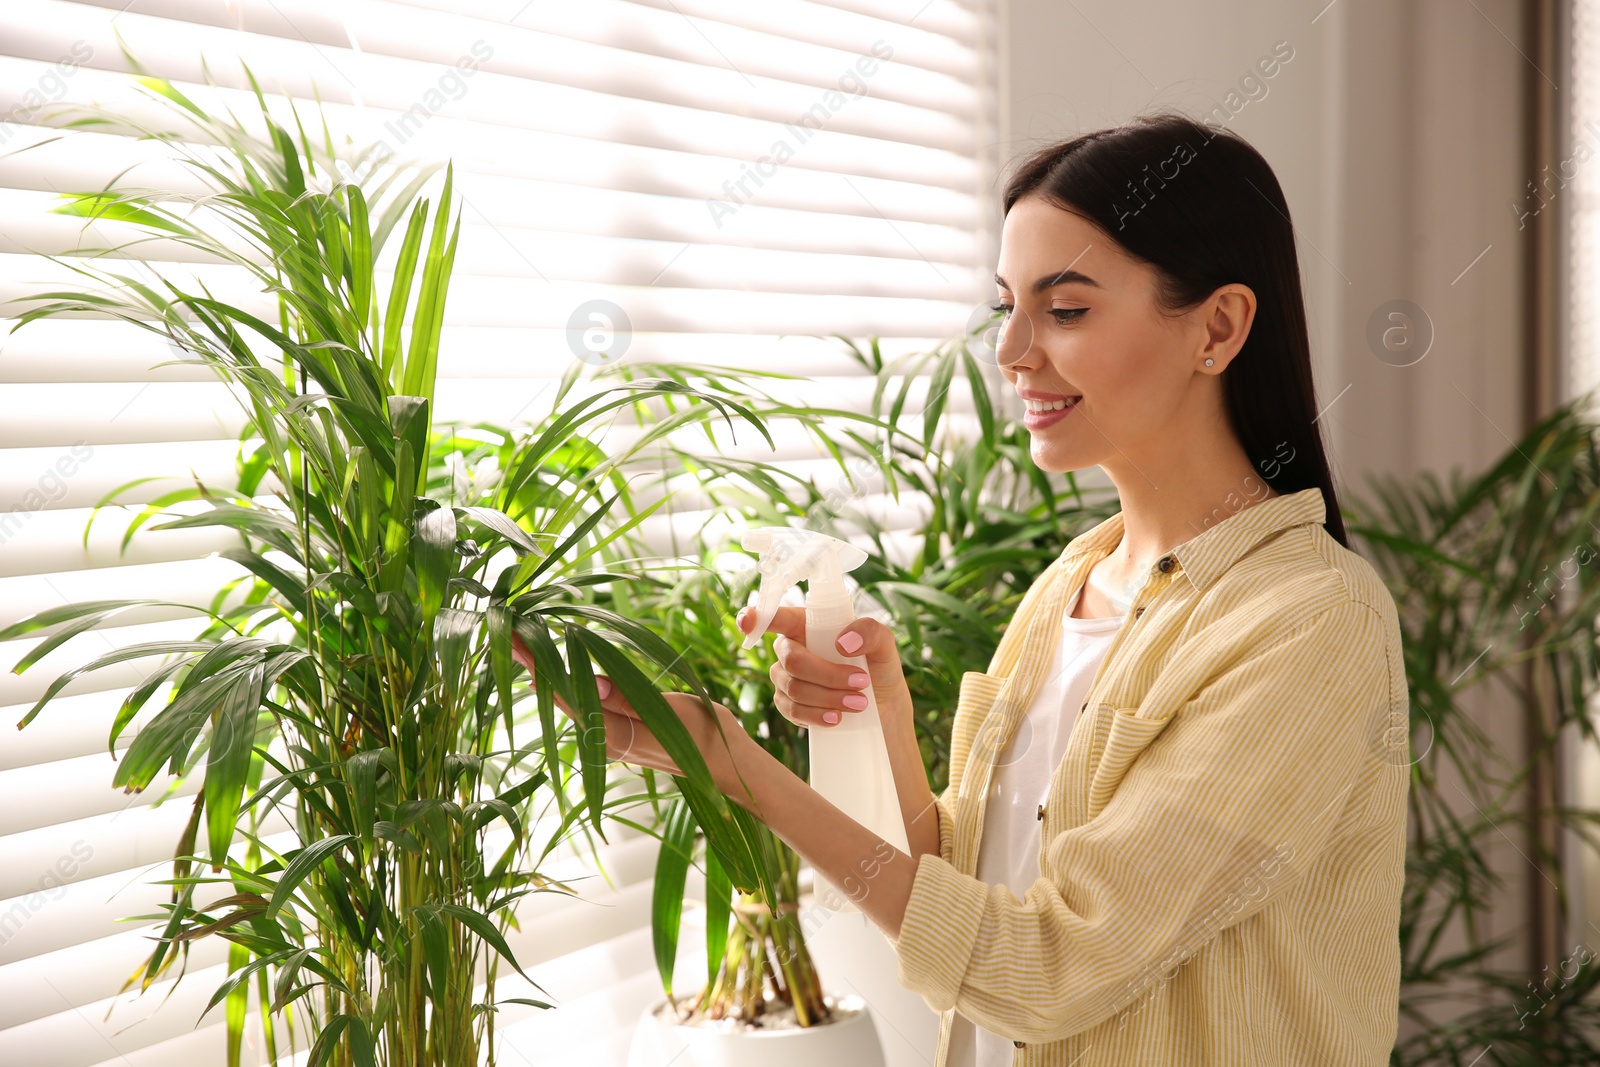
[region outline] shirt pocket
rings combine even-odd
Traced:
[[[976,671],[965,671],[961,678],[958,698],[959,706],[963,708],[971,707],[979,719],[986,716],[1007,681],[1007,677]]]
[[[1134,761],[1169,724],[1171,718],[1145,718],[1138,716],[1138,707],[1114,707],[1111,712],[1109,725],[1091,776],[1086,817],[1092,819],[1107,805]]]

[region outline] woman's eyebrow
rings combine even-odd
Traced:
[[[1100,288],[1099,283],[1088,276],[1069,267],[1054,275],[1046,276],[1035,281],[1032,286],[1033,294],[1041,293],[1058,285],[1069,284],[1080,284]],[[1010,286],[997,272],[994,279],[998,285],[1009,290]]]

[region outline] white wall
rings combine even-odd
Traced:
[[[1171,105],[1197,116],[1214,108],[1279,40],[1294,50],[1293,58],[1227,123],[1264,152],[1285,189],[1298,233],[1320,395],[1329,421],[1338,475],[1359,488],[1367,472],[1479,467],[1501,452],[1517,432],[1520,400],[1520,268],[1517,223],[1507,204],[1523,187],[1519,114],[1523,68],[1519,6],[1511,2],[1393,4],[1380,0],[1240,1],[1194,5],[1148,0],[1002,0],[1001,161],[1037,145]],[[1377,360],[1366,346],[1363,327],[1370,312],[1393,297],[1415,300],[1432,318],[1436,340],[1426,359],[1399,369]]]

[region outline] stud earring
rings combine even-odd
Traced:
[[[1206,366],[1211,366],[1213,363],[1213,359],[1207,358],[1205,362]]]

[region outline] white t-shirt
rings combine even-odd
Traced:
[[[1125,620],[1123,615],[1088,620],[1071,617],[1082,594],[1081,587],[1064,609],[1061,641],[1032,705],[1000,755],[992,775],[975,877],[987,884],[1006,884],[1018,898],[1041,876],[1037,858],[1041,845],[1038,806],[1044,802],[1054,771],[1061,762],[1082,703],[1113,637]],[[958,1013],[954,1016],[947,1067],[1011,1067],[1015,1050],[1013,1041],[980,1028]]]

